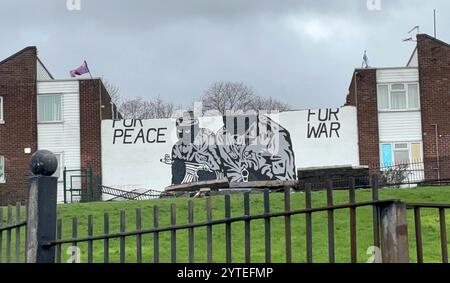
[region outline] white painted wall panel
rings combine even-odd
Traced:
[[[386,142],[397,142],[420,141],[422,140],[422,136],[421,115],[420,111],[408,111],[406,112],[382,112],[378,113],[379,123],[379,136],[381,143]]]
[[[44,94],[63,93],[79,93],[79,81],[77,80],[73,80],[59,81],[54,80],[56,81],[46,82],[39,82],[37,85],[38,90],[38,94]]]
[[[63,123],[48,124],[42,123],[38,124],[38,148],[49,150],[53,152],[62,154],[63,163],[61,167],[66,167],[69,169],[80,169],[80,131],[79,98],[79,85],[78,81],[56,81],[52,82],[38,82],[38,94],[51,94],[62,93],[62,111]],[[58,201],[63,202],[63,192],[62,175],[60,181],[58,188]]]
[[[102,180],[104,185],[129,190],[140,188],[149,188],[157,190],[162,190],[171,184],[172,176],[171,166],[162,162],[166,154],[171,155],[173,145],[178,141],[176,128],[174,119],[149,119],[133,125],[125,126],[123,121],[102,120]],[[348,165],[359,166],[358,138],[356,114],[356,107],[344,107],[338,109],[305,110],[279,113],[279,118],[269,114],[270,118],[289,132],[294,154],[296,168]],[[129,138],[135,142],[125,142],[123,137],[114,139],[122,131],[128,131],[127,135],[135,136],[141,130],[147,133],[149,129],[164,129],[163,143],[149,143]],[[218,134],[223,125],[222,117],[199,117],[199,126]],[[309,134],[313,128],[324,130],[318,135]],[[337,131],[332,131],[333,126]],[[331,115],[331,110],[335,113]]]
[[[387,83],[404,82],[402,83],[409,82],[418,82],[419,80],[419,75],[418,68],[396,68],[392,69],[378,69],[377,72],[377,83]]]

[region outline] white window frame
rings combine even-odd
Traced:
[[[4,103],[3,96],[0,96],[0,124],[4,124],[4,106],[3,108]]]
[[[6,171],[5,168],[5,160],[4,156],[0,155],[0,164],[2,165],[1,168],[3,168],[3,175],[4,176],[0,177],[0,184],[2,184],[6,183],[5,172]]]
[[[389,107],[386,109],[381,109],[379,108],[379,104],[377,102],[377,107],[379,112],[400,112],[415,111],[419,111],[421,108],[419,83],[415,82],[400,82],[398,83],[386,83],[378,84],[377,87],[377,101],[379,98],[378,94],[379,96],[380,90],[379,92],[380,87],[385,86],[389,87],[388,88],[388,101]],[[400,90],[393,90],[392,87],[394,85],[402,85],[404,86],[404,90],[406,94],[406,109],[392,109],[391,100],[391,93],[393,92],[397,92]],[[418,103],[418,107],[410,108],[409,105],[409,85],[416,85],[417,87]]]
[[[52,124],[63,123],[63,114],[64,116],[63,109],[63,94],[58,93],[52,94],[53,93],[50,93],[46,94],[39,94],[37,100],[37,122],[40,124]],[[50,121],[40,121],[39,118],[39,100],[38,98],[44,96],[59,96],[60,98],[60,120]]]

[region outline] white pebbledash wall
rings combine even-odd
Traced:
[[[65,166],[69,169],[80,169],[80,120],[79,97],[79,84],[78,80],[53,80],[51,81],[38,81],[37,85],[38,95],[49,94],[60,94],[62,97],[62,122],[54,123],[38,123],[38,149],[47,149],[57,154],[61,154],[61,162],[60,167],[61,169]],[[63,178],[61,170],[61,176],[58,183],[58,202],[62,202],[64,197],[63,194]]]

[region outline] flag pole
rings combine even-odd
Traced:
[[[90,71],[90,67],[89,69],[88,65],[86,61],[83,62],[85,63],[87,70],[88,68],[88,72],[89,74],[91,79],[93,79],[93,77]]]

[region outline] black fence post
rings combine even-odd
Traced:
[[[32,171],[35,176],[29,178],[27,217],[27,232],[26,263],[55,263],[55,246],[44,246],[44,242],[55,240],[56,232],[57,186],[57,177],[51,177],[57,169],[57,159],[55,155],[49,151],[41,150],[34,153],[30,161],[30,166]]]
[[[66,179],[67,169],[64,165],[63,176],[63,190],[64,196],[63,194],[64,200],[65,205],[67,203],[66,188],[67,190],[66,185],[66,181],[67,181]]]

